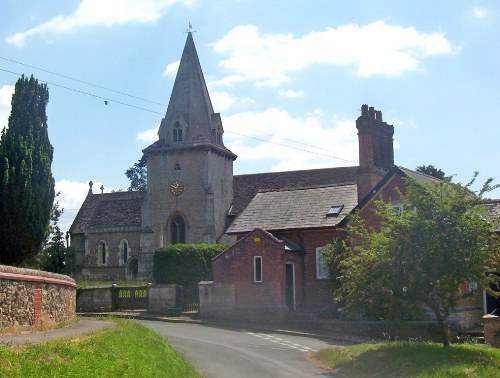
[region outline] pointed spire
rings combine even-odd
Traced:
[[[159,132],[159,136],[167,145],[179,139],[186,145],[195,143],[214,142],[212,129],[214,128],[213,122],[214,116],[214,112],[197,53],[192,35],[192,31],[188,30],[187,37],[166,114],[161,123]],[[174,130],[178,126],[180,131]]]

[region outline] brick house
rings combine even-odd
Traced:
[[[200,293],[200,300],[211,298],[213,312],[219,307],[245,313],[247,309],[260,307],[264,315],[271,310],[280,316],[291,310],[319,309],[331,303],[327,276],[320,252],[338,233],[348,214],[358,209],[366,219],[375,221],[371,209],[374,200],[381,197],[396,207],[400,206],[397,188],[404,188],[403,178],[408,176],[421,181],[436,181],[435,178],[394,165],[393,136],[395,128],[383,121],[382,113],[367,105],[362,106],[361,114],[356,121],[359,145],[359,166],[240,175],[233,175],[233,163],[238,157],[223,144],[224,130],[220,114],[214,112],[192,36],[189,31],[165,116],[161,122],[157,141],[143,151],[147,159],[147,189],[143,191],[107,193],[94,193],[91,182],[88,194],[70,229],[74,273],[93,279],[151,278],[153,252],[160,247],[177,243],[226,243],[232,245],[228,250],[213,260],[214,282]]]

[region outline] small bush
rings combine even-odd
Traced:
[[[156,283],[167,284],[176,284],[186,287],[193,287],[197,286],[198,282],[212,279],[212,272],[211,259],[218,254],[225,250],[228,246],[221,244],[175,244],[155,250],[153,258],[153,278]]]

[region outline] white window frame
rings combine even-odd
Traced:
[[[328,279],[329,277],[328,271],[323,257],[322,255],[323,251],[328,247],[324,246],[321,246],[323,247],[317,247],[316,250],[316,275],[317,279]]]
[[[254,282],[259,283],[263,282],[263,260],[262,256],[254,256],[253,260],[254,264]],[[257,279],[257,260],[260,259],[260,280]]]

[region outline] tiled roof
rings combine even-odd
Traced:
[[[356,183],[356,171],[358,167],[354,166],[350,167],[343,167],[320,169],[268,173],[237,175],[233,177],[233,188],[234,194],[233,205],[229,215],[238,215],[246,207],[259,191],[290,190],[300,188],[307,188]]]
[[[123,227],[141,227],[142,223],[141,216],[141,206],[146,193],[145,191],[140,191],[128,192],[120,192],[101,194],[94,194],[88,195],[84,202],[71,227],[70,233],[81,233],[95,229]]]
[[[419,172],[403,167],[399,166],[398,166],[396,167],[401,171],[407,176],[417,181],[422,182],[433,182],[438,183],[436,182],[441,182],[443,181],[439,179],[429,175]]]
[[[227,234],[248,232],[259,227],[269,231],[274,231],[294,229],[332,227],[338,224],[357,204],[357,185],[352,184],[302,189],[264,192],[258,192],[245,209],[227,230]],[[345,205],[338,216],[326,216],[331,206],[339,204]]]

